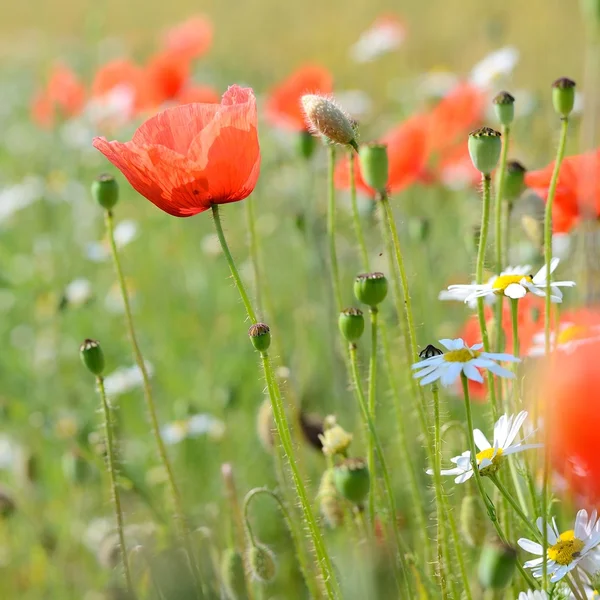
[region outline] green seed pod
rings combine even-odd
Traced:
[[[513,202],[520,198],[526,188],[525,179],[526,170],[524,166],[517,161],[509,161],[507,163],[504,182],[504,198],[509,202]]]
[[[91,187],[91,192],[94,199],[100,206],[107,210],[111,210],[117,203],[119,198],[119,187],[115,178],[109,174],[102,174],[93,181]]]
[[[388,178],[388,159],[387,146],[383,144],[368,144],[360,147],[359,154],[359,161],[362,176],[367,185],[379,192],[384,192],[387,186]]]
[[[270,328],[265,323],[255,323],[249,329],[248,334],[255,349],[260,352],[266,352],[270,346],[271,340]]]
[[[489,175],[496,167],[500,157],[502,144],[500,132],[488,127],[483,127],[470,133],[468,139],[468,148],[471,159],[476,169],[485,175]]]
[[[344,512],[342,504],[334,482],[334,468],[324,471],[319,485],[317,497],[321,514],[330,528],[334,529],[341,526],[344,520]]]
[[[358,505],[362,505],[369,493],[370,485],[370,476],[365,460],[360,458],[350,458],[335,466],[334,471],[334,480],[336,488],[341,496],[354,504]]]
[[[83,363],[88,370],[93,374],[97,376],[102,375],[105,364],[104,355],[99,343],[99,342],[87,338],[80,347],[80,355]]]
[[[308,161],[312,156],[316,147],[316,141],[314,136],[310,132],[306,131],[301,131],[297,136],[296,141],[296,145],[297,151],[300,157]]]
[[[246,560],[250,573],[254,579],[262,583],[269,583],[275,578],[277,567],[275,556],[273,552],[265,545],[258,543],[248,548],[247,553]]]
[[[467,544],[472,547],[481,547],[486,537],[487,519],[486,514],[479,497],[473,494],[467,494],[462,501],[460,511],[460,522],[462,535]]]
[[[555,111],[563,118],[565,118],[569,116],[573,109],[575,101],[575,82],[568,78],[564,77],[556,80],[552,85],[552,100]]]
[[[358,301],[371,307],[377,306],[384,300],[387,295],[388,289],[388,283],[386,278],[382,272],[374,272],[373,273],[359,274],[356,278],[354,284],[354,293]]]
[[[331,99],[325,96],[310,94],[302,96],[301,101],[305,115],[312,131],[326,137],[331,142],[343,145],[350,145],[358,151],[358,146],[355,139],[355,131],[351,120],[341,108]]]
[[[356,308],[349,308],[342,311],[339,316],[338,321],[339,330],[344,338],[350,343],[357,341],[363,334],[365,325],[362,311]]]
[[[509,93],[505,91],[502,91],[494,97],[493,101],[495,113],[500,124],[507,127],[511,125],[514,119],[514,106],[515,98]]]
[[[505,588],[510,584],[516,567],[517,553],[514,548],[499,542],[493,542],[485,545],[481,553],[479,561],[478,573],[479,581],[483,588],[496,590]]]
[[[243,600],[246,596],[245,578],[244,563],[242,555],[233,548],[228,548],[223,553],[221,559],[221,574],[226,600]]]

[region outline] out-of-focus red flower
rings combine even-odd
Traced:
[[[85,104],[85,88],[73,71],[63,64],[55,64],[52,69],[45,89],[37,93],[32,102],[31,109],[32,118],[40,127],[50,128],[54,124],[56,116],[67,117],[74,117],[80,114]]]
[[[181,90],[175,100],[179,104],[199,103],[210,104],[219,104],[220,98],[216,90],[210,86],[206,85],[199,85],[191,84],[186,86],[183,90]]]
[[[478,185],[481,180],[481,173],[474,166],[468,150],[467,138],[463,142],[443,152],[439,157],[435,170],[437,180],[450,188],[456,188],[469,187]]]
[[[167,30],[165,34],[163,44],[165,49],[169,51],[177,54],[183,59],[190,60],[198,58],[206,53],[212,45],[213,35],[213,28],[211,23],[204,15],[197,15]]]
[[[301,104],[301,97],[306,94],[318,94],[325,95],[333,92],[333,78],[329,71],[320,65],[308,64],[299,68],[286,79],[270,91],[267,99],[265,111],[266,118],[273,126],[294,131],[304,131],[308,130],[304,113]]]
[[[149,59],[145,69],[145,76],[150,87],[155,105],[159,106],[165,102],[175,99],[182,91],[185,87],[188,81],[190,74],[190,64],[188,60],[182,59],[180,55],[171,51],[163,51],[156,54]]]
[[[95,138],[93,144],[102,153],[122,172],[134,189],[168,214],[181,217],[188,217],[209,209],[211,205],[238,201],[247,197],[255,188],[260,168],[260,151],[258,139],[256,102],[252,90],[233,85],[226,91],[220,104],[187,104],[168,109],[147,120],[135,133],[132,140],[126,143],[115,141],[109,142],[104,138]]]
[[[428,121],[425,115],[417,114],[394,128],[381,138],[380,142],[387,145],[389,169],[387,189],[388,193],[396,193],[406,188],[424,176],[427,159],[427,143]],[[348,189],[350,185],[349,157],[345,157],[336,165],[335,178],[335,185],[341,189]],[[377,192],[366,184],[361,175],[358,157],[354,153],[353,158],[355,162],[355,178],[357,190],[374,198]]]
[[[596,218],[600,215],[600,149],[583,154],[567,157],[561,165],[553,207],[553,228],[555,233],[565,233],[575,226],[581,218],[586,216]],[[527,172],[525,178],[526,185],[546,201],[554,168],[554,161],[541,170]]]

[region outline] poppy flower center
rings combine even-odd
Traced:
[[[569,565],[577,558],[578,558],[585,545],[583,541],[575,537],[574,530],[569,530],[562,533],[556,543],[548,548],[548,558],[561,565]]]
[[[557,345],[565,344],[570,342],[584,339],[588,337],[590,333],[589,329],[585,326],[581,325],[570,325],[560,331],[557,337]]]
[[[500,293],[504,292],[509,285],[514,284],[520,284],[524,280],[528,282],[528,283],[532,283],[533,278],[529,275],[521,275],[501,275],[496,278],[492,284],[492,288],[495,293]]]
[[[448,351],[443,356],[444,360],[448,362],[454,362],[465,363],[471,360],[480,356],[481,352],[467,348],[461,348],[463,349]]]
[[[494,448],[489,448],[476,454],[476,459],[479,466],[484,459],[492,460],[492,464],[480,470],[480,474],[484,476],[494,475],[498,470],[503,460],[504,460],[502,448],[497,448],[494,455]]]

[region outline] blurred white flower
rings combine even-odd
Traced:
[[[216,440],[221,439],[225,432],[225,425],[223,421],[207,413],[202,413],[191,416],[184,420],[180,420],[169,423],[162,427],[161,432],[163,439],[166,444],[176,444],[187,438],[195,438],[203,435],[207,435]]]
[[[427,99],[440,99],[444,97],[459,83],[459,79],[457,75],[449,71],[443,71],[433,70],[419,76],[416,85],[417,96]]]
[[[511,75],[515,68],[519,60],[520,54],[516,48],[510,46],[506,46],[489,54],[476,64],[471,71],[469,79],[475,85],[482,88],[488,88],[492,87],[500,80]]]
[[[143,380],[141,371],[137,365],[129,367],[120,367],[104,378],[105,389],[108,396],[117,396],[126,393],[139,387],[143,384]],[[154,369],[152,365],[146,360],[145,364],[149,377],[152,377]]]
[[[201,241],[201,247],[203,252],[207,255],[213,257],[220,255],[222,251],[218,237],[216,234],[207,234]]]
[[[139,227],[136,221],[132,220],[123,220],[116,225],[114,232],[115,243],[118,249],[121,249],[136,239],[139,234]],[[106,240],[89,243],[86,247],[86,255],[88,259],[96,262],[100,262],[106,260],[110,257],[110,246]]]
[[[380,56],[395,50],[400,47],[406,36],[406,27],[395,15],[385,15],[377,19],[368,30],[362,33],[358,40],[350,49],[351,58],[358,63],[365,63],[373,61]]]
[[[345,90],[347,91],[336,92],[336,99],[339,103],[350,116],[356,119],[365,118],[371,112],[373,103],[371,99],[367,93],[361,90]]]
[[[0,469],[12,469],[19,461],[22,452],[19,446],[9,437],[5,435],[0,435]]]
[[[42,198],[45,192],[45,186],[42,178],[34,176],[27,176],[20,182],[0,189],[0,224],[8,219],[14,214]]]
[[[92,286],[90,280],[83,278],[78,278],[69,283],[64,290],[64,299],[68,305],[74,307],[81,306],[91,299],[92,295]]]

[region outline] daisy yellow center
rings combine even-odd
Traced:
[[[468,348],[461,348],[463,349],[449,351],[444,353],[443,357],[445,361],[450,362],[454,362],[465,363],[471,360],[480,356],[481,352],[476,350],[472,350]]]
[[[498,470],[503,460],[504,460],[502,448],[497,448],[494,456],[494,448],[489,448],[476,454],[476,459],[479,466],[484,459],[492,460],[492,464],[480,470],[480,474],[484,476],[494,475]]]
[[[527,282],[532,283],[532,278],[531,276],[516,274],[518,275],[501,275],[496,278],[492,284],[492,288],[495,293],[500,293],[504,292],[509,285],[514,284],[520,284],[521,280],[526,280]]]
[[[578,538],[575,537],[574,530],[569,530],[562,533],[556,543],[548,548],[548,558],[561,565],[569,565],[577,558],[584,547],[584,542]]]
[[[557,337],[557,344],[565,344],[572,341],[585,339],[590,333],[588,328],[584,326],[580,325],[571,325],[560,331]]]

